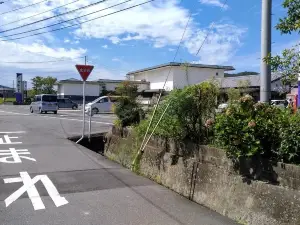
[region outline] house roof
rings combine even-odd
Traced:
[[[251,75],[233,76],[221,78],[217,78],[217,80],[221,83],[221,87],[224,88],[230,88],[239,87],[242,81],[248,81],[249,83],[249,87],[260,87],[260,74],[254,74],[256,75]],[[271,82],[274,82],[280,79],[281,78],[281,74],[277,73],[272,73],[271,78]]]
[[[151,82],[143,81],[135,81],[125,80],[121,80],[105,79],[100,79],[96,80],[97,82],[104,83],[120,83],[126,81],[128,81],[132,83],[143,84],[148,84]]]
[[[12,90],[14,89],[6,86],[0,85],[0,90]]]
[[[99,80],[90,81],[86,81],[86,83],[91,84],[110,83],[120,83],[126,80],[121,80],[105,79],[97,79]],[[60,80],[56,83],[58,84],[67,83],[82,83],[82,80],[77,79],[73,78],[69,78],[71,79]],[[149,82],[141,81],[130,81],[130,82],[138,84],[149,84]]]
[[[218,69],[222,69],[226,71],[236,70],[235,69],[235,68],[231,66],[225,66],[215,65],[197,64],[187,63],[189,64],[183,63],[171,62],[169,63],[163,64],[155,66],[142,69],[134,71],[127,73],[127,75],[131,75],[147,71],[163,68],[165,67],[176,66],[188,65],[189,67],[200,68],[205,68]]]
[[[57,84],[68,83],[80,83],[80,85],[83,81],[78,79],[72,78],[68,78],[70,79],[66,79],[57,81]],[[99,82],[91,81],[86,81],[86,83],[92,84],[96,84]]]

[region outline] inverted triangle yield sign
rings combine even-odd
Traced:
[[[76,65],[76,67],[84,82],[85,81],[86,81],[88,77],[92,71],[94,67],[95,66],[87,65]]]

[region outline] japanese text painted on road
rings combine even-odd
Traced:
[[[20,198],[26,191],[35,211],[38,210],[45,209],[45,205],[44,205],[42,200],[35,185],[39,181],[41,181],[54,203],[57,207],[68,204],[68,202],[63,196],[62,198],[54,185],[47,175],[37,175],[32,179],[26,170],[25,172],[20,172],[20,177],[6,178],[4,179],[4,183],[7,184],[11,183],[22,182],[23,184],[20,188],[13,193],[4,200],[6,207],[10,206],[13,202]],[[17,149],[10,147],[4,150],[0,150],[0,163],[22,163],[22,159],[36,162],[36,159],[28,156],[32,154],[26,149]],[[22,144],[22,142],[14,142],[10,139],[17,139],[18,137],[9,136],[8,133],[21,133],[19,132],[0,132],[0,134],[6,134],[0,137],[0,145],[7,145]]]

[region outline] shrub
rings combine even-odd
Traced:
[[[211,129],[215,113],[215,109],[217,105],[217,96],[219,92],[219,89],[217,84],[213,82],[204,82],[198,85],[188,86],[181,90],[173,90],[169,95],[164,102],[159,105],[155,116],[154,116],[152,125],[150,128],[150,132],[152,132],[159,119],[167,106],[169,106],[164,116],[154,132],[155,135],[168,138],[181,139],[188,138],[197,143],[207,143],[209,131]],[[140,124],[138,128],[139,132],[144,134],[151,118],[149,119]]]
[[[143,111],[139,105],[136,100],[137,94],[137,90],[138,92],[137,86],[127,81],[124,81],[117,87],[116,92],[120,97],[114,107],[114,111],[120,121],[121,122],[119,122],[122,127],[129,126],[136,124],[138,124],[140,121],[144,116],[144,115]]]
[[[282,160],[283,162],[287,162],[296,164],[300,164],[300,125],[299,127],[300,121],[300,114],[298,113],[294,115],[291,115],[293,116],[287,114],[282,117],[284,117],[281,129],[280,130],[280,137],[281,141],[280,146],[278,152],[278,158]]]
[[[232,103],[238,100],[239,100],[239,99],[241,95],[240,90],[235,88],[231,88],[227,90],[227,94],[229,103]]]
[[[247,95],[239,99],[237,104],[229,106],[225,113],[218,115],[216,119],[216,123],[214,128],[215,132],[215,143],[225,149],[229,157],[233,158],[257,156],[264,156],[262,157],[277,159],[281,157],[278,151],[281,141],[281,132],[283,124],[286,124],[287,119],[290,115],[288,111],[279,109],[279,108],[262,103],[258,103],[254,104],[253,97]]]

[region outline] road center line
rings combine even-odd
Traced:
[[[5,131],[2,132],[1,130],[0,134],[14,134],[27,133],[24,131],[20,131],[8,132],[3,132]]]

